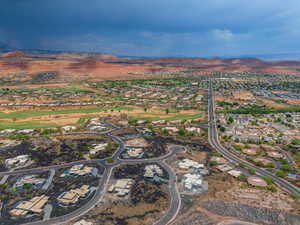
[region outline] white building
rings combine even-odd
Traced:
[[[233,169],[233,170],[228,171],[227,173],[236,178],[238,178],[241,174],[242,176],[242,172],[238,170]]]
[[[62,173],[60,177],[64,177],[70,175],[79,176],[83,176],[90,175],[97,176],[98,172],[98,169],[93,167],[85,166],[82,164],[78,165],[76,165],[72,166],[69,170],[64,171],[64,173]]]
[[[163,174],[163,171],[158,165],[152,164],[153,165],[149,165],[145,166],[145,170],[144,177],[150,178],[154,178],[154,176],[159,176],[160,178]]]
[[[127,151],[128,156],[131,158],[140,158],[143,154],[144,153],[142,148],[129,148]]]
[[[90,154],[96,154],[100,151],[106,150],[104,149],[107,147],[108,143],[101,143],[99,144],[95,144],[93,145],[91,151],[90,149]]]
[[[23,134],[31,134],[36,130],[32,129],[22,129],[24,130],[20,130],[16,133]]]
[[[99,118],[92,118],[87,125],[87,129],[88,128],[91,130],[102,131],[107,129],[105,125],[103,124],[102,123]]]
[[[16,130],[17,129],[7,129],[0,131],[0,134],[4,134],[5,135],[14,133]]]
[[[23,188],[25,184],[31,184],[34,188],[38,188],[43,187],[41,186],[45,183],[46,179],[42,178],[40,178],[36,175],[27,175],[17,180],[17,182],[13,185],[18,189],[23,189]]]
[[[201,164],[195,161],[188,159],[184,159],[178,163],[178,167],[181,169],[204,169],[204,164]]]
[[[74,130],[76,130],[76,127],[74,126],[65,126],[61,128],[62,130],[68,132]]]
[[[115,184],[110,186],[108,190],[109,193],[114,193],[119,197],[123,197],[129,194],[131,188],[133,184],[133,180],[131,179],[119,179]]]
[[[201,128],[193,127],[188,127],[185,129],[189,132],[194,132],[199,134],[200,132],[201,134]]]
[[[93,223],[91,222],[89,222],[85,220],[81,220],[77,222],[72,225],[93,225]]]
[[[192,174],[188,173],[183,176],[183,180],[184,190],[187,192],[191,192],[202,193],[207,192],[208,188],[208,184],[207,181],[204,181],[202,176],[199,174]]]
[[[13,167],[17,167],[24,166],[28,161],[29,163],[30,159],[29,155],[19,155],[19,156],[12,158],[6,159],[5,161],[5,165],[10,168]]]

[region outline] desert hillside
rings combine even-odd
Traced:
[[[46,82],[66,82],[76,80],[88,79],[95,80],[124,79],[128,79],[135,75],[135,78],[141,77],[158,72],[173,72],[187,70],[195,70],[204,72],[217,71],[237,71],[246,72],[248,71],[262,73],[297,73],[300,67],[300,61],[265,61],[254,58],[235,58],[231,59],[213,58],[156,58],[152,59],[138,58],[123,58],[108,54],[86,53],[69,53],[71,52],[53,54],[29,53],[17,51],[0,54],[0,79],[15,79],[24,81],[34,79],[38,76],[47,77]]]

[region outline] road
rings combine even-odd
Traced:
[[[213,147],[227,159],[232,162],[236,164],[241,164],[245,166],[246,168],[250,169],[255,169],[257,174],[263,176],[267,176],[272,177],[273,180],[280,186],[285,189],[289,192],[294,194],[300,197],[300,189],[287,181],[283,179],[278,177],[272,173],[266,170],[251,164],[248,162],[244,160],[239,158],[221,145],[218,138],[217,130],[216,126],[215,109],[214,92],[213,87],[212,80],[211,78],[209,82],[208,104],[208,109],[209,127],[209,131],[208,136],[210,145]]]
[[[112,131],[120,129],[119,127],[109,122],[110,118],[106,118],[102,122],[113,129],[101,133],[89,132],[79,133],[82,134],[94,134],[103,135],[112,139],[119,144],[119,148],[111,157],[115,162],[111,164],[107,164],[105,159],[82,160],[61,165],[56,165],[40,168],[24,169],[16,171],[4,172],[0,173],[0,175],[17,175],[29,173],[41,172],[58,169],[80,164],[93,163],[98,163],[105,168],[104,172],[100,180],[97,188],[92,198],[86,204],[74,211],[66,215],[49,219],[45,221],[39,221],[25,224],[28,225],[43,225],[62,224],[78,218],[86,213],[93,208],[96,204],[100,202],[106,192],[108,184],[114,168],[122,164],[141,163],[157,163],[169,173],[169,182],[168,186],[169,188],[170,204],[168,209],[160,219],[153,224],[156,225],[165,225],[171,223],[177,216],[181,206],[181,198],[177,186],[177,178],[175,172],[163,161],[181,151],[180,148],[170,148],[166,155],[160,157],[149,159],[120,159],[120,156],[126,148],[122,139],[111,134]],[[209,143],[226,158],[235,164],[242,164],[247,168],[255,169],[258,175],[272,177],[277,184],[290,192],[300,196],[300,190],[296,187],[285,180],[277,177],[273,174],[263,169],[253,165],[245,161],[232,153],[221,145],[218,139],[217,129],[216,129],[214,93],[211,79],[210,78],[208,105],[208,113],[209,121],[208,125],[209,133]],[[68,135],[75,135],[73,134],[65,134]]]
[[[48,220],[50,219],[51,213],[53,209],[53,206],[51,204],[47,204],[44,208],[44,212],[43,221]]]
[[[169,224],[175,219],[179,212],[181,207],[181,199],[180,194],[177,187],[176,182],[177,184],[177,178],[176,173],[164,162],[159,163],[159,165],[167,171],[169,175],[169,191],[170,201],[170,205],[168,210],[163,217],[153,224],[156,225],[165,225]]]
[[[50,174],[46,182],[43,186],[42,188],[43,190],[47,190],[52,183],[52,181],[55,175],[55,169],[50,169]]]
[[[107,188],[108,180],[109,182],[112,172],[112,168],[109,168],[105,170],[103,175],[98,185],[98,187],[96,191],[90,201],[89,200],[86,204],[72,212],[63,216],[52,218],[46,221],[40,221],[23,224],[26,225],[51,225],[65,223],[75,219],[83,215],[93,208],[102,198],[104,193]]]
[[[70,213],[62,216],[48,219],[48,214],[46,220],[27,223],[23,225],[44,225],[63,224],[76,219],[83,215],[93,208],[96,204],[100,202],[106,192],[108,184],[114,168],[122,164],[141,163],[157,163],[166,170],[169,175],[168,187],[169,187],[170,204],[168,209],[165,213],[154,225],[164,225],[168,224],[174,220],[178,214],[181,206],[181,198],[177,186],[177,178],[175,172],[163,161],[175,154],[184,150],[182,147],[174,145],[169,148],[167,154],[160,157],[148,159],[131,159],[133,160],[120,159],[120,156],[125,149],[125,145],[122,139],[111,134],[112,131],[120,129],[119,127],[109,122],[110,118],[105,118],[102,122],[113,128],[108,132],[97,133],[93,132],[72,133],[60,135],[48,135],[51,136],[65,136],[79,134],[93,134],[105,136],[111,138],[119,144],[119,148],[111,157],[115,162],[111,164],[107,164],[105,159],[82,160],[68,163],[37,168],[23,169],[15,171],[1,172],[0,176],[21,175],[31,173],[39,173],[48,171],[52,171],[51,175],[55,170],[69,167],[75,165],[91,163],[97,163],[105,168],[104,172],[99,181],[98,186],[93,196],[86,204]]]

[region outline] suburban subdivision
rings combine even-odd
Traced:
[[[237,224],[260,225],[300,225],[300,83],[300,62],[266,62],[251,58],[222,60],[218,59],[141,59],[121,58],[99,54],[26,54],[22,52],[1,53],[0,66],[9,68],[9,74],[0,74],[0,225],[50,225],[54,224],[79,225],[232,225]],[[69,65],[60,71],[52,70],[63,61]],[[41,68],[29,70],[36,62]],[[247,66],[247,71],[240,69]],[[53,67],[49,68],[48,60]]]

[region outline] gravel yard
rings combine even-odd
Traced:
[[[282,225],[300,225],[300,216],[287,214],[283,214],[278,210],[266,208],[262,208],[250,206],[238,203],[232,203],[216,200],[213,201],[207,201],[203,203],[202,207],[211,212],[218,215],[225,216],[234,217],[238,219],[245,220],[251,222],[263,224]]]

